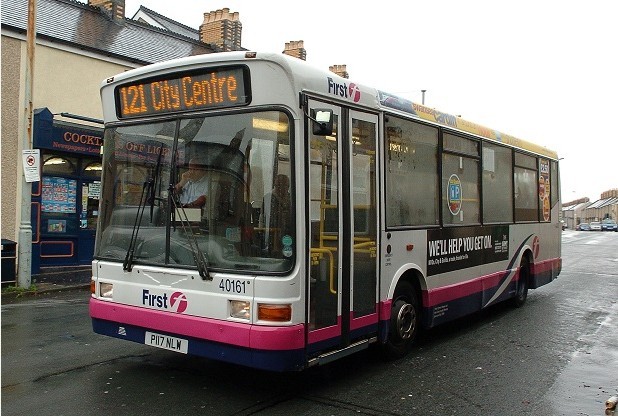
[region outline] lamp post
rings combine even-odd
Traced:
[[[425,94],[427,90],[423,89],[422,91],[421,89],[422,95],[422,105],[426,104],[425,103]]]
[[[31,283],[32,232],[31,219],[31,184],[26,181],[25,170],[22,165],[21,202],[20,223],[18,241],[18,274],[17,278],[19,287],[24,288],[30,287]],[[24,78],[24,98],[22,138],[22,150],[30,150],[32,146],[33,104],[32,98],[35,42],[36,14],[36,0],[28,0],[28,11],[27,32],[26,53],[27,57]]]

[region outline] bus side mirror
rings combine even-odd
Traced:
[[[333,111],[329,109],[312,109],[310,118],[312,121],[312,131],[313,135],[328,136],[332,135],[333,131]]]

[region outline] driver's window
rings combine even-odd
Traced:
[[[135,125],[107,129],[105,133],[104,159],[108,161],[103,167],[103,192],[100,196],[101,218],[96,251],[99,257],[124,260],[128,253],[133,253],[133,261],[137,263],[162,264],[166,263],[165,240],[167,193],[169,180],[173,140],[176,122],[164,122],[160,123]],[[92,170],[88,172],[96,172],[98,167],[91,163]]]

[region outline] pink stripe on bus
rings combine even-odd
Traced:
[[[90,303],[90,314],[92,318],[100,319],[139,327],[202,339],[243,347],[262,350],[290,350],[304,348],[304,325],[299,325],[280,327],[261,326],[224,321],[166,312],[113,303],[91,298]]]
[[[374,313],[356,318],[354,318],[354,313],[352,310],[350,313],[350,329],[353,330],[368,326],[374,324],[378,322],[378,317],[377,313]]]
[[[341,318],[339,315],[337,318],[337,324],[335,325],[315,330],[311,330],[308,335],[308,343],[313,343],[333,338],[341,335]]]
[[[447,302],[485,291],[491,289],[500,285],[505,275],[508,271],[499,272],[480,277],[463,282],[438,288],[428,290],[423,292],[423,303],[425,307],[432,307]],[[531,264],[531,273],[538,274],[549,271],[558,266],[560,259],[552,259]],[[518,274],[512,277],[514,282],[518,279]]]
[[[532,264],[532,269],[531,269],[533,274],[537,274],[545,272],[553,269],[557,267],[560,260],[552,259]]]
[[[391,318],[391,316],[392,298],[387,300],[379,303],[379,314],[380,320],[387,320]]]
[[[424,292],[424,306],[430,307],[481,292],[499,284],[500,278],[504,276],[504,272],[500,272],[489,275],[480,277],[464,282],[428,290],[427,292]]]

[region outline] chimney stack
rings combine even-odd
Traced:
[[[210,12],[204,14],[204,20],[199,29],[200,33],[200,40],[205,43],[217,45],[223,51],[233,51],[241,49],[241,41],[242,25],[239,19],[239,12],[230,13],[229,7]]]
[[[284,51],[281,53],[306,61],[306,51],[304,47],[304,40],[298,41],[291,41],[286,43]]]
[[[349,78],[349,75],[346,68],[346,65],[333,65],[329,67],[329,71],[334,73],[344,78]]]
[[[118,20],[123,21],[125,17],[125,0],[88,0],[88,4],[91,6],[98,7],[106,12],[111,15],[114,20]]]
[[[618,198],[618,188],[614,188],[616,189],[611,189],[601,193],[601,199]]]

